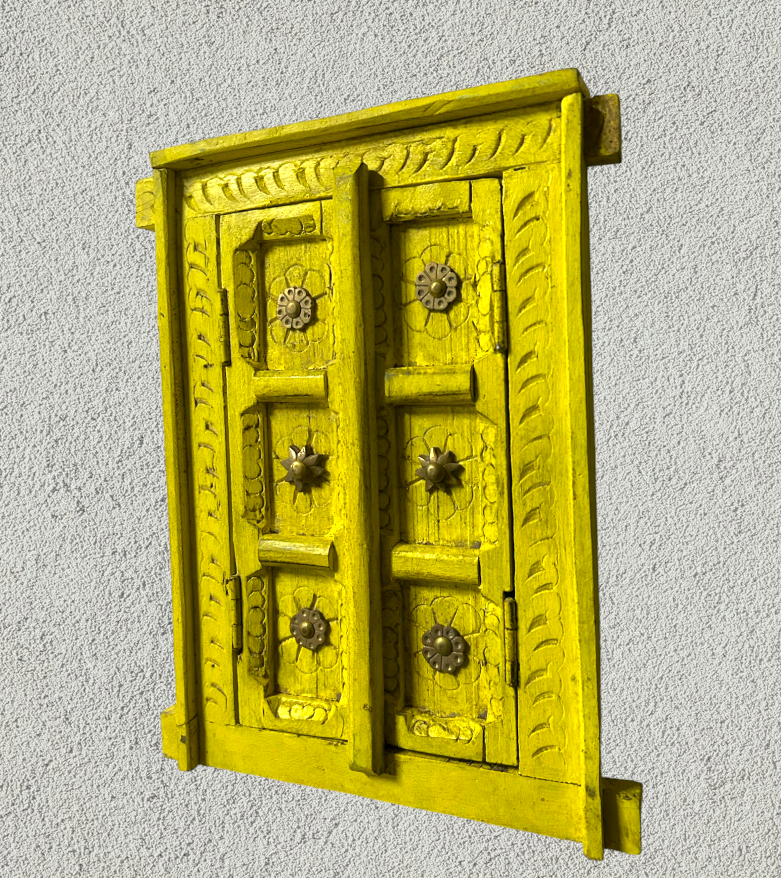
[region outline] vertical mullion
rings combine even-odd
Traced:
[[[352,769],[375,774],[382,773],[384,758],[382,636],[381,628],[379,555],[374,336],[374,314],[370,257],[368,186],[368,170],[362,162],[352,173],[336,174],[334,184],[335,296],[338,309],[338,431],[343,478],[340,509],[343,527],[337,540],[338,570],[347,610],[348,761]]]

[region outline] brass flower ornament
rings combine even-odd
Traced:
[[[323,455],[316,453],[308,446],[299,447],[292,444],[289,448],[289,457],[280,461],[281,465],[288,471],[283,481],[293,483],[297,492],[303,492],[306,486],[314,484],[324,472],[322,464]]]
[[[302,287],[289,287],[280,294],[277,301],[277,316],[280,321],[287,329],[302,330],[311,323],[313,316],[313,300],[308,291]]]
[[[415,277],[415,295],[424,307],[431,311],[443,312],[455,300],[459,281],[458,275],[448,266],[442,263],[430,262],[425,265],[424,270]]]
[[[461,486],[461,480],[454,474],[464,468],[457,462],[452,452],[448,451],[443,453],[439,447],[433,447],[428,455],[422,454],[418,456],[421,466],[414,475],[425,480],[425,489],[429,492],[436,490],[448,491],[453,486]]]
[[[330,626],[328,622],[321,613],[314,609],[302,608],[290,619],[290,631],[298,645],[312,651],[323,645]]]
[[[434,670],[446,673],[455,674],[459,668],[463,666],[466,660],[467,643],[458,630],[452,627],[436,624],[422,635],[423,648],[422,653],[429,664]]]

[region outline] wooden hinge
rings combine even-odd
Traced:
[[[597,95],[584,103],[584,155],[586,164],[590,166],[617,163],[621,163],[621,141],[620,102],[617,94]]]
[[[503,262],[497,261],[492,264],[491,271],[493,306],[493,320],[494,350],[498,352],[507,352],[506,292],[505,267]]]
[[[241,652],[243,648],[242,600],[242,583],[241,578],[237,573],[227,579],[231,609],[232,627],[232,646],[235,651]]]
[[[229,315],[228,292],[226,288],[220,288],[219,292],[220,296],[220,339],[222,346],[222,361],[223,365],[229,366],[231,362],[230,325]]]
[[[517,686],[518,678],[517,637],[517,605],[514,597],[506,597],[503,604],[504,612],[505,669],[505,679],[508,684],[513,687]]]

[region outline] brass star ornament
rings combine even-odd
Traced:
[[[288,471],[283,480],[294,485],[297,492],[303,492],[307,486],[313,485],[324,472],[323,461],[323,455],[314,452],[310,446],[298,447],[292,444],[289,448],[289,457],[280,461],[281,465]]]
[[[421,454],[418,458],[421,466],[414,475],[425,480],[425,489],[429,492],[436,490],[449,491],[452,486],[461,486],[461,482],[456,473],[464,467],[457,462],[452,452],[448,451],[443,453],[439,447],[433,447],[428,454]]]

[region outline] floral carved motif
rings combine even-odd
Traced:
[[[327,267],[313,268],[296,262],[287,266],[284,271],[271,278],[267,283],[267,313],[272,316],[268,321],[270,342],[291,352],[298,353],[306,351],[313,345],[324,340],[330,331],[330,308],[325,306],[331,296],[331,279]],[[315,305],[308,309],[309,317],[301,326],[293,328],[279,311],[281,297],[288,298],[288,289],[303,289],[307,292],[306,298]],[[313,319],[313,310],[317,308],[317,319]]]
[[[460,476],[461,485],[449,492],[426,490],[427,479],[417,474],[406,484],[405,489],[408,500],[416,509],[425,509],[440,522],[447,522],[466,509],[473,503],[476,488],[469,477],[471,466],[467,473]],[[406,442],[403,454],[407,461],[419,461],[421,457],[429,457],[432,448],[442,448],[453,451],[457,456],[461,470],[465,469],[465,464],[476,463],[476,457],[471,438],[465,431],[457,431],[441,426],[436,425],[427,429],[420,435],[414,435]]]
[[[325,594],[308,585],[302,585],[292,592],[280,595],[278,601],[277,629],[279,660],[282,665],[294,666],[294,674],[305,677],[322,676],[324,672],[335,671],[338,677],[339,665],[341,661],[341,625],[339,617],[339,608],[336,602],[329,594]],[[306,648],[300,644],[291,629],[291,622],[296,628],[294,620],[300,619],[300,613],[304,609],[317,612],[326,623],[327,639],[315,650]],[[331,685],[335,678],[331,675]]]
[[[329,433],[307,426],[295,427],[290,437],[283,437],[278,440],[274,449],[275,458],[283,474],[277,475],[275,482],[275,503],[300,516],[307,516],[315,509],[329,506],[333,496],[333,486],[328,478],[327,461],[331,454],[331,441]],[[299,490],[290,483],[290,469],[283,466],[285,462],[291,462],[291,448],[302,450],[318,448],[316,470],[317,486],[315,490]]]
[[[463,326],[469,321],[473,305],[473,278],[468,272],[466,258],[443,244],[434,243],[427,246],[421,253],[407,259],[402,266],[400,301],[403,322],[413,333],[424,333],[434,340],[442,340],[448,337],[453,329]],[[461,280],[461,296],[452,306],[443,311],[421,307],[420,298],[416,292],[423,287],[417,282],[427,265],[444,265]],[[455,300],[454,294],[451,301]]]

